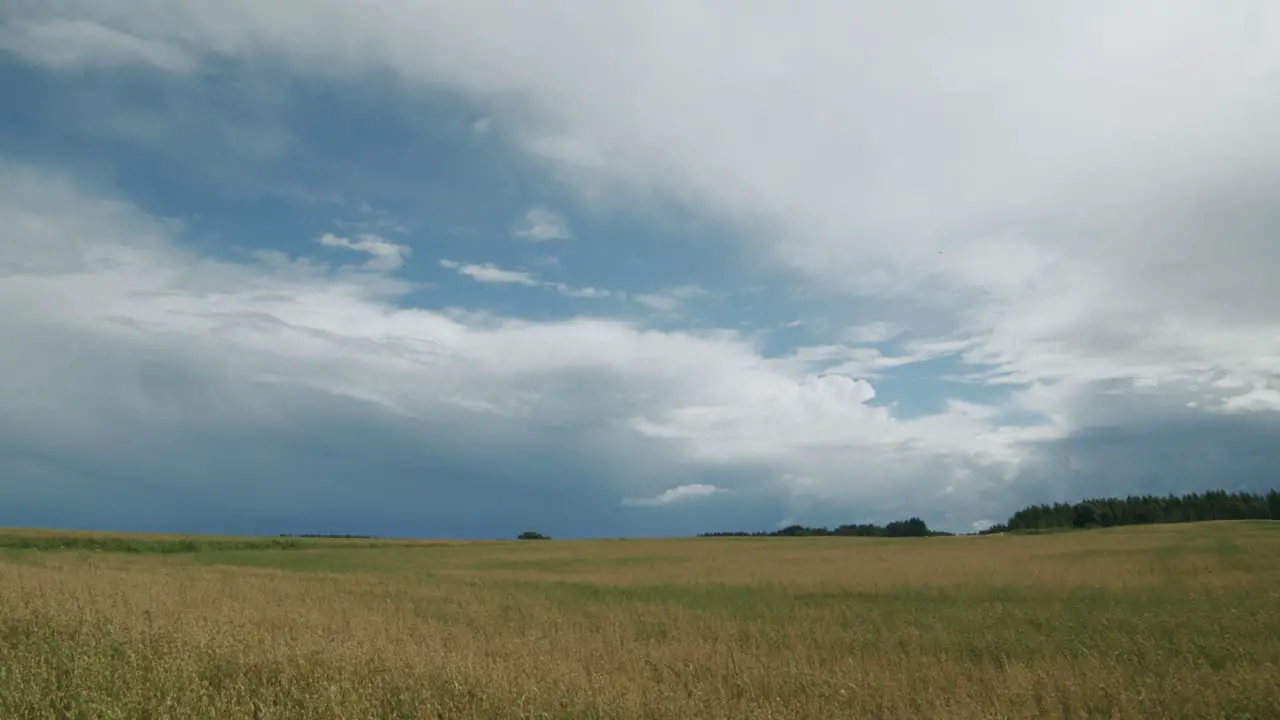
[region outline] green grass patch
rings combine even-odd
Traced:
[[[1120,665],[1129,664],[1185,662],[1216,670],[1278,662],[1273,642],[1256,632],[1280,616],[1280,594],[1259,589],[1218,589],[1190,592],[1173,586],[1135,590],[1080,588],[1065,590],[1017,586],[995,587],[909,588],[880,591],[841,589],[798,591],[779,584],[745,586],[670,584],[623,587],[552,581],[542,582],[510,582],[512,603],[529,598],[548,600],[567,616],[586,618],[620,614],[635,618],[662,618],[671,612],[692,612],[709,623],[729,621],[764,645],[785,638],[789,628],[805,626],[820,618],[832,628],[828,650],[833,656],[874,652],[957,659],[969,663],[1035,663],[1053,657]],[[637,622],[637,632],[646,637],[658,635],[653,622]]]
[[[269,536],[177,536],[80,532],[10,531],[0,533],[0,551],[68,551],[163,555],[174,555],[260,551],[330,550],[334,551],[376,549],[423,549],[457,545],[456,543],[414,541],[312,538]]]
[[[227,550],[219,549],[200,553],[192,558],[193,562],[203,565],[221,565],[243,567],[277,569],[294,572],[348,573],[384,569],[386,565],[372,553],[357,548],[345,549],[327,549],[302,548],[289,550],[270,549],[260,550],[247,550],[243,549]]]
[[[635,568],[668,565],[680,562],[682,558],[670,556],[644,556],[598,557],[582,556],[584,557],[560,557],[521,559],[502,558],[472,563],[470,569],[484,571],[531,571],[549,573],[569,573],[601,568]]]
[[[11,534],[0,536],[0,548],[24,551],[77,551],[146,554],[184,554],[214,551],[239,550],[278,550],[316,547],[314,542],[289,538],[246,538],[240,539],[170,538],[156,539],[124,536],[94,535]]]

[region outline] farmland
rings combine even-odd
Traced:
[[[1037,535],[925,538],[723,538],[525,542],[467,542],[153,537],[0,530],[0,718],[857,718],[1275,718],[1280,707],[1280,524],[1269,520],[1132,527]]]

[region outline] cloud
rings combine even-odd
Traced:
[[[923,15],[887,5],[851,11],[845,2],[818,2],[800,14],[714,1],[623,4],[618,11],[559,3],[514,12],[432,5],[327,3],[310,9],[307,23],[250,3],[183,0],[154,13],[149,5],[68,0],[59,12],[155,42],[177,42],[243,59],[270,53],[304,74],[389,70],[413,85],[447,84],[478,99],[509,97],[491,113],[533,155],[586,194],[661,195],[741,227],[753,247],[830,292],[909,299],[931,314],[968,328],[988,349],[976,356],[1057,383],[1059,367],[1036,366],[1039,347],[1060,346],[1088,368],[1109,357],[1117,373],[1135,374],[1144,363],[1090,343],[1102,326],[1134,348],[1158,349],[1157,320],[1195,325],[1186,345],[1205,327],[1231,331],[1236,339],[1274,332],[1265,309],[1277,298],[1264,269],[1275,261],[1274,168],[1280,167],[1272,91],[1280,48],[1265,32],[1241,43],[1241,28],[1280,26],[1279,10],[1265,3],[1222,5],[1201,0],[1178,0],[1155,9],[1133,4],[1116,15],[1100,0],[1032,10],[1013,0],[986,0],[961,11],[939,2]],[[1205,361],[1197,347],[1180,347],[1168,356],[1169,374]],[[723,36],[723,17],[734,16],[732,39],[712,53],[704,38]],[[14,19],[28,24],[54,21],[36,4]],[[779,88],[787,100],[754,89]]]
[[[915,6],[815,1],[799,11],[710,0],[593,4],[545,3],[515,10],[474,3],[333,2],[270,6],[245,0],[178,0],[162,4],[99,0],[64,0],[55,8],[34,2],[13,11],[12,27],[76,18],[146,42],[188,47],[193,57],[266,64],[322,80],[389,72],[407,89],[444,88],[475,101],[536,165],[582,197],[616,207],[669,202],[722,228],[724,253],[774,272],[779,284],[853,315],[865,302],[890,309],[874,316],[901,327],[901,358],[947,360],[958,379],[991,392],[1002,414],[985,415],[954,403],[935,415],[903,421],[877,405],[866,369],[885,358],[838,348],[773,358],[739,335],[648,335],[613,321],[575,324],[586,357],[599,359],[597,341],[630,349],[651,363],[661,343],[662,373],[579,359],[565,365],[626,386],[632,430],[668,441],[705,463],[743,463],[819,480],[820,492],[868,498],[869,488],[917,489],[927,497],[944,477],[958,495],[1018,497],[1009,482],[1032,488],[1048,471],[1036,459],[1097,427],[1124,432],[1173,412],[1192,412],[1215,424],[1274,417],[1280,382],[1280,286],[1273,277],[1280,260],[1280,106],[1274,102],[1280,46],[1266,28],[1280,27],[1280,5],[1189,0],[1123,6],[1091,0],[1046,7],[1009,0]],[[500,337],[566,341],[567,326],[525,326],[508,319]],[[118,58],[119,50],[88,44],[85,57]],[[1045,418],[1043,426],[1000,422],[1011,416]],[[716,359],[694,361],[669,349],[678,346]],[[449,331],[469,340],[477,328],[460,322]],[[1142,448],[1158,448],[1176,434],[1143,439]],[[856,457],[859,481],[840,481]],[[1166,482],[1132,474],[1129,484]]]
[[[455,271],[459,274],[470,278],[478,282],[489,284],[510,284],[534,287],[541,285],[540,281],[531,273],[501,269],[491,264],[462,264],[452,260],[442,259],[440,263],[441,267]]]
[[[675,314],[681,311],[686,303],[691,300],[705,297],[710,294],[703,288],[691,285],[666,288],[653,293],[640,294],[633,297],[635,301],[656,312],[666,314]]]
[[[888,341],[902,334],[905,329],[892,323],[880,321],[850,328],[846,331],[845,336],[848,341],[857,344],[876,344]]]
[[[561,283],[549,283],[552,287],[556,288],[558,292],[568,297],[584,299],[598,299],[612,297],[618,295],[611,291],[603,289],[591,287],[574,287]]]
[[[455,271],[478,282],[490,284],[502,284],[552,288],[564,296],[579,299],[598,299],[619,296],[619,294],[608,290],[590,287],[575,287],[563,283],[540,280],[534,273],[502,269],[490,264],[465,264],[443,258],[440,262],[441,267]]]
[[[365,267],[372,270],[389,271],[399,269],[412,253],[411,248],[389,242],[376,235],[363,235],[354,240],[326,233],[316,240],[324,247],[338,247],[369,254],[372,258],[365,263]]]
[[[535,206],[526,211],[521,221],[513,232],[516,237],[537,242],[554,240],[569,239],[571,235],[566,222],[560,214],[544,206]]]
[[[705,497],[722,492],[723,490],[713,485],[705,484],[688,484],[669,489],[653,497],[636,499],[632,498],[624,499],[622,504],[630,506],[663,506]]]
[[[249,437],[278,439],[237,453],[236,471],[245,483],[288,466],[290,453],[312,454],[299,427],[324,421],[346,433],[358,426],[403,438],[394,443],[403,467],[418,467],[430,457],[474,466],[473,455],[532,458],[558,453],[560,468],[586,445],[599,457],[589,490],[601,497],[658,498],[674,477],[689,486],[713,484],[747,498],[791,497],[792,476],[809,478],[801,493],[824,493],[845,503],[953,482],[960,467],[977,479],[1013,471],[1038,435],[996,425],[991,415],[955,406],[940,414],[906,422],[867,404],[876,394],[868,382],[823,373],[836,354],[821,352],[766,358],[752,339],[730,331],[656,331],[617,319],[582,317],[537,323],[480,312],[434,311],[398,306],[413,286],[383,273],[345,274],[320,262],[264,253],[251,263],[233,263],[202,256],[184,246],[180,225],[146,216],[127,202],[77,186],[54,172],[0,165],[0,179],[13,190],[0,201],[0,304],[32,310],[0,318],[0,329],[11,341],[0,348],[0,371],[13,380],[0,398],[0,436],[43,453],[76,483],[93,485],[105,476],[155,478],[176,503],[210,494],[226,504],[241,485],[219,485],[202,469],[195,484],[162,480],[179,459],[141,453],[153,428],[163,428],[172,446],[215,465],[225,443],[257,443]],[[522,469],[486,470],[498,482],[521,484]],[[333,458],[334,467],[347,468],[366,452],[349,448]],[[149,492],[140,481],[112,480],[133,493]],[[426,436],[445,446],[415,450],[415,439]],[[282,495],[266,505],[288,515],[289,501]],[[220,505],[224,517],[245,517],[233,507]],[[384,483],[411,482],[397,470]],[[314,492],[332,499],[341,494],[335,489]],[[90,354],[67,352],[68,347],[93,348]]]
[[[0,49],[17,55],[30,62],[62,70],[72,70],[133,65],[148,66],[158,70],[183,73],[193,71],[197,65],[197,59],[176,42],[142,38],[93,22],[80,20],[47,19],[39,21],[16,21],[0,27]]]
[[[354,219],[335,219],[334,224],[344,230],[354,230],[364,235],[375,236],[379,240],[383,234],[394,234],[405,235],[409,233],[409,227],[403,220],[384,210],[373,206],[366,201],[361,201],[354,207],[355,215]]]
[[[1253,388],[1247,393],[1230,397],[1224,400],[1219,407],[1222,410],[1232,412],[1254,412],[1265,411],[1280,412],[1280,389],[1267,387],[1255,383]]]

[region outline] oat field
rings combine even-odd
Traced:
[[[139,537],[0,531],[0,718],[258,719],[329,718],[651,718],[655,720],[853,718],[1280,718],[1280,522],[1229,522],[1114,529],[1061,534],[909,539],[813,538],[397,543]]]

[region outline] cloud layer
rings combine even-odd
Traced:
[[[274,63],[315,82],[392,75],[408,95],[447,87],[484,109],[483,127],[596,212],[671,204],[726,228],[723,252],[769,272],[789,293],[823,296],[834,338],[778,351],[753,330],[661,329],[619,317],[587,316],[536,322],[474,308],[413,306],[402,271],[410,250],[376,235],[320,237],[320,244],[369,254],[358,268],[278,254],[236,264],[195,253],[181,230],[116,197],[37,169],[10,164],[3,186],[26,188],[1,202],[0,299],[31,314],[2,321],[21,343],[0,351],[15,377],[45,373],[51,397],[15,405],[57,416],[59,371],[29,350],[91,337],[109,358],[161,357],[176,374],[218,372],[227,417],[256,412],[265,387],[358,404],[405,424],[498,417],[517,436],[531,428],[590,428],[603,456],[641,457],[658,447],[679,467],[591,480],[603,503],[673,506],[681,488],[725,488],[705,503],[769,502],[780,516],[873,506],[881,515],[946,506],[954,528],[995,516],[1023,498],[1070,497],[1087,488],[1168,489],[1170,471],[1224,483],[1257,484],[1267,442],[1248,443],[1197,472],[1148,463],[1193,428],[1207,453],[1226,432],[1274,439],[1280,404],[1280,242],[1280,9],[1260,2],[1079,2],[1037,7],[1011,0],[915,5],[821,1],[788,8],[702,0],[619,3],[471,3],[63,0],[15,9],[0,38],[6,52],[57,72],[126,68],[181,76],[222,63]],[[938,410],[908,416],[881,397],[884,376],[944,361],[952,385],[983,389],[983,401],[938,397]],[[442,260],[443,267],[485,284],[551,288],[567,298],[616,297],[614,291],[550,281],[500,265]],[[565,216],[534,202],[509,231],[520,241],[559,241],[572,236]],[[654,312],[676,317],[704,291],[674,283],[668,290],[628,295]],[[163,413],[165,402],[139,390],[101,399],[104,418],[121,402]],[[119,387],[139,370],[105,367],[102,388]],[[167,411],[181,415],[207,400],[177,399]]]
[[[821,480],[810,488],[852,499],[901,487],[905,476],[926,489],[940,482],[928,473],[965,467],[1012,470],[1037,431],[994,427],[990,413],[957,405],[944,414],[915,421],[897,421],[884,409],[866,405],[876,395],[868,382],[822,372],[841,348],[766,358],[751,339],[732,332],[665,332],[619,320],[585,317],[541,324],[484,314],[403,308],[395,300],[412,287],[387,273],[384,265],[344,267],[270,254],[248,264],[215,261],[182,249],[174,224],[147,217],[125,202],[89,195],[62,177],[12,166],[4,170],[5,184],[25,189],[0,205],[5,236],[0,255],[0,296],[7,306],[31,308],[28,313],[5,319],[7,337],[18,338],[1,354],[8,376],[25,378],[5,404],[15,428],[27,417],[28,432],[45,432],[41,445],[55,444],[79,425],[93,433],[95,418],[136,416],[132,422],[153,423],[209,418],[245,430],[259,423],[291,425],[299,419],[270,399],[282,392],[304,403],[354,402],[408,427],[443,422],[451,426],[596,428],[624,447],[640,448],[657,441],[681,457],[715,466],[751,470],[742,476],[790,493],[789,483],[776,477],[783,469],[802,469]],[[140,382],[147,366],[174,382],[216,375],[220,389],[212,396]],[[80,343],[117,362],[97,364],[73,354],[51,365],[40,354],[67,341]],[[615,471],[591,481],[618,497],[644,497],[641,481]],[[861,470],[855,479],[845,465],[856,457]]]

